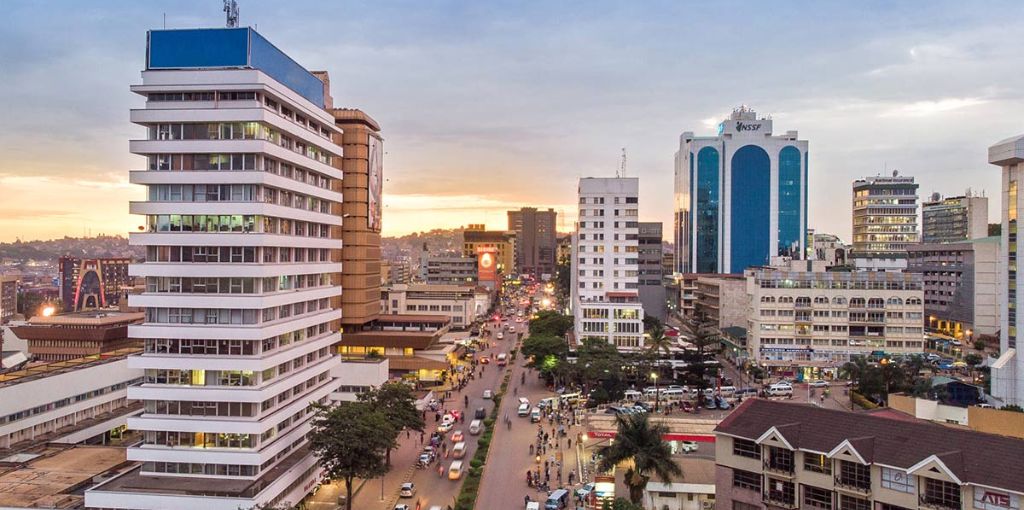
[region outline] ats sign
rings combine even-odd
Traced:
[[[1015,510],[1020,510],[1020,496],[981,487],[974,487],[974,508],[985,510],[1004,510],[1008,509]]]

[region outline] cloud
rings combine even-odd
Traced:
[[[918,101],[901,105],[884,112],[881,116],[886,117],[906,116],[917,117],[936,115],[981,105],[988,103],[989,101],[985,99],[974,97],[969,97],[965,98],[947,98],[931,101]]]

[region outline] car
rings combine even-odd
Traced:
[[[514,333],[515,331],[515,326],[513,325],[509,325],[508,330],[510,333]]]
[[[726,399],[720,396],[715,397],[716,403],[718,408],[723,410],[727,410],[731,408],[731,406]]]
[[[583,500],[593,492],[596,483],[590,482],[578,488],[574,491],[578,501],[579,500],[582,501]]]
[[[715,401],[714,397],[709,397],[704,399],[704,407],[705,409],[712,410],[717,409],[717,405]]]
[[[685,453],[689,453],[694,452],[698,450],[698,446],[697,442],[693,441],[680,441],[679,444],[680,449]]]
[[[485,408],[481,407],[480,407],[475,410],[474,417],[475,420],[482,420],[486,417],[486,412]]]
[[[786,382],[779,382],[771,385],[768,389],[767,393],[772,396],[789,396],[793,394],[793,386]]]
[[[483,391],[483,396],[482,394],[483,399],[492,399],[493,395],[493,394],[492,390],[488,389]]]
[[[815,388],[819,388],[828,387],[829,385],[828,381],[822,380],[813,380],[808,383],[810,387]]]
[[[437,431],[441,433],[446,433],[453,429],[453,423],[446,423],[442,422],[437,428]]]
[[[498,340],[502,340],[504,337],[504,336],[503,332],[499,331],[496,336],[496,337]]]
[[[413,497],[416,493],[416,488],[414,483],[410,482],[402,483],[399,494],[401,498],[409,498]]]
[[[683,401],[681,405],[684,412],[691,413],[695,410],[693,404],[687,401]]]
[[[450,410],[446,413],[450,415],[451,415],[456,422],[459,421],[462,415],[462,412],[458,410]]]
[[[398,504],[394,506],[394,510],[410,510],[410,508],[408,505],[404,504]]]

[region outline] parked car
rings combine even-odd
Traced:
[[[808,383],[810,387],[815,388],[822,388],[827,387],[830,385],[827,381],[818,379],[820,380],[813,380]]]
[[[456,443],[464,440],[464,433],[460,430],[456,430],[451,434],[450,439],[453,443]]]
[[[714,397],[710,397],[705,399],[705,401],[704,405],[705,409],[713,410],[718,408]]]
[[[400,492],[400,497],[409,498],[413,497],[416,493],[416,488],[414,483],[410,482],[406,482],[401,485]]]
[[[718,408],[723,410],[727,410],[731,408],[731,406],[726,399],[720,396],[715,397],[716,404]]]
[[[493,394],[492,390],[488,389],[483,391],[483,398],[486,399],[492,399],[493,395]]]
[[[682,402],[682,409],[684,412],[691,413],[695,410],[693,404],[687,401],[683,401],[685,402]]]
[[[594,489],[595,485],[592,481],[578,488],[574,491],[578,501],[583,501]]]
[[[689,453],[694,452],[698,450],[698,444],[694,441],[680,441],[679,444],[681,450],[685,453]]]
[[[771,385],[768,389],[767,393],[772,396],[791,396],[793,393],[793,389],[792,385],[787,382],[780,382]]]

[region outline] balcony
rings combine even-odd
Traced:
[[[836,476],[834,479],[835,487],[839,490],[862,496],[870,497],[872,491],[871,490],[870,484],[866,485],[844,478],[840,476]]]
[[[961,505],[959,502],[943,501],[928,497],[923,494],[919,494],[919,507],[934,510],[961,510]]]
[[[790,462],[779,461],[774,459],[766,458],[763,462],[764,471],[769,473],[782,475],[788,477],[794,477],[794,464]]]
[[[796,509],[800,506],[796,502],[795,495],[787,496],[778,492],[770,491],[762,493],[762,499],[765,504],[775,507],[790,509]]]

